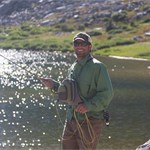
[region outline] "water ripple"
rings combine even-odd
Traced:
[[[42,147],[43,143],[59,143],[58,134],[55,130],[57,122],[57,115],[55,105],[56,97],[50,93],[50,91],[46,90],[38,79],[38,77],[44,76],[45,77],[52,77],[59,80],[63,79],[64,75],[64,71],[70,66],[70,63],[66,63],[68,53],[63,55],[59,52],[43,52],[23,51],[9,50],[5,51],[0,49],[0,54],[8,59],[0,57],[0,89],[1,87],[0,96],[0,144],[0,148],[18,147],[22,148],[29,147],[35,148],[38,147]],[[63,113],[65,109],[65,105],[59,105],[58,108]],[[70,55],[68,58],[70,59]]]

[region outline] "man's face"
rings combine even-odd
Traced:
[[[79,40],[75,40],[73,44],[74,44],[74,49],[75,53],[77,56],[77,58],[82,59],[88,55],[91,51],[92,45],[90,43],[86,43],[85,41],[78,39]]]

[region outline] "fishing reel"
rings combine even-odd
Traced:
[[[104,110],[103,112],[103,116],[106,126],[109,126],[110,122],[110,116],[108,111]]]

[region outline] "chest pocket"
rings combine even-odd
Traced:
[[[92,84],[91,85],[92,79],[92,75],[90,71],[89,73],[89,70],[85,68],[87,70],[83,70],[83,71],[80,75],[80,76],[77,81],[79,86],[81,95],[83,95],[85,97],[89,97],[90,93],[90,91]]]

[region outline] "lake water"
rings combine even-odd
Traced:
[[[51,77],[60,81],[64,78],[67,73],[67,70],[75,59],[74,55],[72,53],[50,52],[42,52],[7,50],[9,51],[0,50],[0,150],[51,150],[60,150],[60,137],[62,132],[66,108],[65,104],[56,104],[57,96],[51,93],[51,91],[45,88],[38,79],[40,77]],[[111,150],[115,149],[122,150],[135,150],[137,146],[147,141],[150,137],[150,116],[149,118],[150,110],[150,61],[126,60],[107,57],[103,57],[95,56],[100,60],[106,64],[108,68],[114,89],[114,97],[108,109],[111,116],[110,126],[103,129],[102,138],[98,148],[102,150]]]

